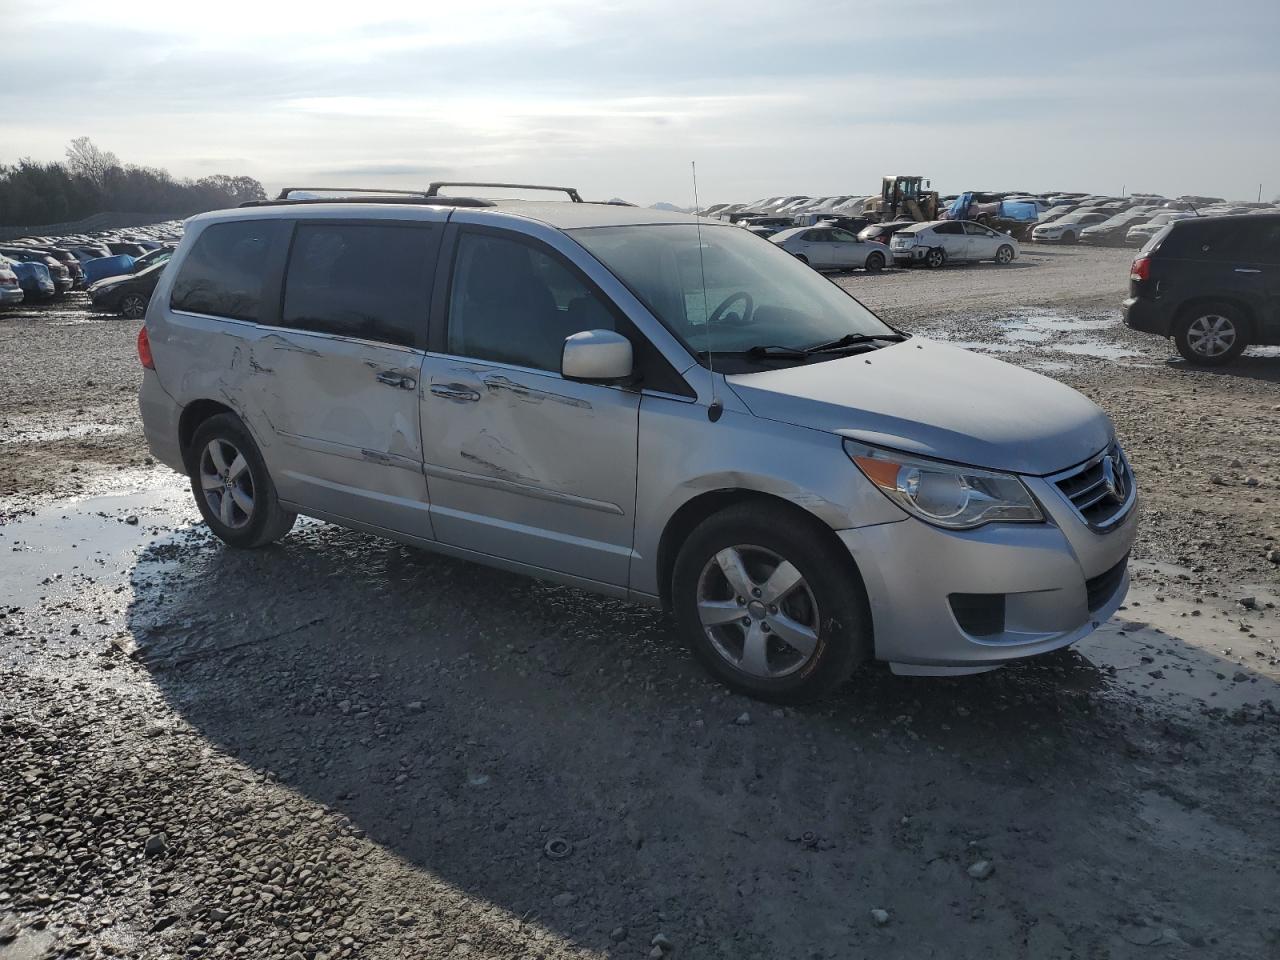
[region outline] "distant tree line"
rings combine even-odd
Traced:
[[[114,153],[97,148],[87,136],[74,139],[66,150],[66,162],[41,163],[25,157],[13,165],[0,165],[0,225],[19,226],[75,221],[101,212],[162,213],[185,217],[206,210],[230,207],[247,200],[266,199],[263,187],[257,180],[244,176],[212,175],[195,180],[174,178],[167,170],[122,163]]]

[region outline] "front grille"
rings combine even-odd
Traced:
[[[1129,557],[1127,555],[1117,564],[1103,573],[1086,581],[1087,601],[1089,610],[1093,612],[1103,607],[1114,595],[1124,577]]]
[[[1114,443],[1085,463],[1050,478],[1083,521],[1094,530],[1104,531],[1118,523],[1128,515],[1136,501],[1136,487],[1132,471],[1118,443]]]

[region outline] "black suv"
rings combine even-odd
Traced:
[[[1256,214],[1181,220],[1170,224],[1148,242],[1133,262],[1130,273],[1130,297],[1124,301],[1124,323],[1131,328],[1173,338],[1181,355],[1193,364],[1216,365],[1234,360],[1249,344],[1280,344],[1280,214]]]

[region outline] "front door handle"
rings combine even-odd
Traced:
[[[430,391],[433,395],[458,402],[472,402],[479,401],[481,397],[480,393],[463,384],[453,383],[445,384],[431,384]]]
[[[1234,272],[1240,273],[1251,274],[1257,274],[1261,272],[1261,269],[1243,268],[1235,268]]]
[[[376,379],[379,383],[407,390],[412,390],[416,388],[417,384],[414,378],[400,374],[394,371],[381,371],[376,374]]]

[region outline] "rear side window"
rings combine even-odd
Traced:
[[[200,234],[183,263],[172,290],[171,307],[178,310],[256,322],[271,320],[272,308],[263,306],[270,299],[271,277],[287,240],[288,223],[274,218],[212,224]]]
[[[434,224],[380,225],[345,223],[309,223],[299,221],[288,260],[281,325],[292,328],[414,347],[424,336],[428,314],[435,245],[438,238]]]
[[[963,233],[963,229],[960,223],[952,221],[937,223],[933,230],[934,234],[951,235],[959,235]]]

